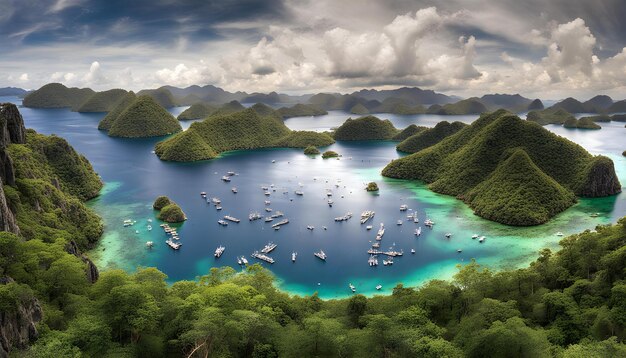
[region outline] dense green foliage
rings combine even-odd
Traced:
[[[21,236],[27,239],[36,239],[48,242],[61,238],[74,241],[82,248],[92,247],[101,235],[103,228],[100,218],[83,204],[84,200],[97,196],[103,184],[88,161],[76,152],[64,139],[54,136],[45,136],[28,129],[25,144],[11,144],[8,148],[8,152],[13,162],[16,176],[16,186],[4,186],[5,195],[9,206],[16,216]]]
[[[30,93],[24,98],[23,103],[24,107],[39,108],[69,108],[76,109],[88,98],[94,94],[93,90],[86,88],[82,89],[76,88],[69,88],[59,83],[50,83],[43,86],[37,90]]]
[[[177,118],[179,120],[189,120],[200,119],[204,118],[208,116],[217,110],[217,108],[208,104],[202,103],[197,103],[192,105],[187,109],[180,114]]]
[[[170,108],[176,106],[176,102],[171,92],[167,88],[162,87],[152,90],[143,90],[138,93],[139,96],[147,96],[152,98],[157,103],[164,108]]]
[[[397,145],[397,150],[408,153],[414,153],[431,146],[437,143],[467,126],[467,125],[461,122],[456,122],[450,123],[446,121],[438,122],[435,127],[420,131],[406,139]]]
[[[402,130],[392,138],[392,140],[397,141],[403,141],[412,136],[427,129],[428,129],[428,127],[422,126],[418,126],[414,124],[409,125],[409,126]]]
[[[218,153],[231,150],[282,147],[305,148],[309,146],[327,146],[335,142],[328,134],[309,131],[293,131],[289,130],[271,108],[264,105],[256,105],[251,108],[230,114],[213,114],[203,121],[193,123],[188,130],[157,144],[154,151],[162,160],[181,161],[191,161],[209,159],[216,157]],[[258,112],[271,114],[263,116]],[[270,108],[270,113],[265,107]]]
[[[562,108],[555,108],[551,107],[545,110],[537,111],[532,111],[527,114],[527,120],[530,121],[535,122],[541,125],[554,124],[564,124],[568,120],[575,119],[575,117],[568,112]]]
[[[218,110],[213,113],[213,115],[223,115],[230,114],[244,110],[246,108],[237,101],[234,100],[221,106]]]
[[[117,118],[123,113],[125,109],[129,107],[136,99],[137,97],[134,92],[130,91],[120,101],[112,110],[107,113],[103,119],[99,122],[98,127],[99,130],[104,130],[108,131]]]
[[[309,146],[304,149],[304,154],[307,155],[316,155],[320,154],[320,152],[318,148],[314,146]]]
[[[598,115],[581,117],[580,120],[583,120],[595,122],[610,122],[612,119],[612,117],[608,115],[602,114],[604,115]]]
[[[594,122],[591,118],[592,117],[583,117],[579,119],[573,118],[573,117],[566,120],[563,125],[566,128],[590,129],[601,129],[601,126]]]
[[[455,103],[446,104],[442,106],[438,105],[434,105],[428,108],[427,113],[433,114],[446,115],[458,115],[475,114],[479,114],[487,111],[487,107],[477,98],[470,98],[459,101]]]
[[[373,191],[379,191],[379,187],[378,187],[377,183],[373,182],[369,182],[366,187],[366,191],[372,192]]]
[[[114,109],[118,105],[125,99],[128,92],[122,89],[112,89],[110,90],[101,92],[97,92],[89,97],[78,107],[77,112],[108,112]]]
[[[170,198],[166,196],[160,196],[156,198],[153,204],[153,209],[157,210],[161,211],[160,210],[166,206],[171,204],[172,202]]]
[[[163,207],[160,211],[158,215],[158,219],[170,223],[176,223],[185,221],[187,219],[186,216],[180,207],[176,203],[172,202],[171,203]]]
[[[322,153],[322,158],[325,159],[330,158],[334,158],[339,157],[339,155],[338,153],[334,151],[329,150]]]
[[[366,116],[355,119],[349,118],[339,127],[335,130],[333,135],[336,140],[389,140],[399,133],[398,131],[389,120],[382,120],[374,116]]]
[[[578,145],[552,133],[533,122],[523,120],[503,110],[483,115],[469,126],[450,136],[437,144],[406,157],[392,161],[383,171],[383,175],[403,179],[418,179],[430,183],[429,187],[436,192],[457,196],[465,201],[469,200],[468,193],[475,188],[472,197],[480,197],[484,200],[498,201],[497,197],[489,198],[480,195],[476,190],[488,190],[485,186],[477,187],[492,175],[503,162],[519,149],[523,149],[538,168],[566,189],[577,195],[586,196],[601,196],[612,195],[619,192],[621,188],[610,159],[601,156],[593,157]],[[488,218],[496,218],[499,222],[513,224],[518,222],[515,218],[488,213],[484,210],[476,213]],[[527,197],[528,201],[539,200],[538,196],[544,195],[539,191],[517,193]],[[478,203],[469,201],[468,204],[475,209]],[[530,181],[543,182],[541,178],[527,179]],[[491,178],[508,178],[504,175]]]
[[[327,111],[316,108],[315,106],[303,104],[297,104],[291,107],[283,107],[277,110],[278,114],[284,119],[293,117],[304,116],[316,116],[328,114]]]
[[[421,105],[416,105],[412,106],[408,104],[404,100],[397,98],[387,98],[380,103],[380,104],[372,109],[371,112],[376,113],[389,113],[402,115],[406,115],[421,114],[426,113],[426,108]]]
[[[626,355],[626,284],[626,219],[622,219],[615,226],[604,226],[562,239],[560,251],[542,250],[538,259],[526,268],[494,272],[473,261],[461,267],[451,281],[433,280],[416,289],[397,284],[392,295],[367,298],[358,294],[346,299],[322,301],[316,295],[305,297],[290,296],[275,289],[271,273],[254,264],[241,274],[230,268],[214,268],[196,281],[179,281],[168,287],[165,275],[153,268],[143,268],[132,274],[119,270],[109,270],[93,285],[86,283],[80,260],[64,252],[62,242],[44,244],[38,240],[23,242],[9,234],[0,234],[0,273],[16,278],[16,283],[0,287],[1,302],[7,306],[32,292],[44,302],[44,321],[40,326],[42,336],[24,355],[35,357],[79,355],[110,357],[213,356],[251,357],[524,357],[620,357]]]
[[[108,133],[110,136],[131,138],[159,136],[180,132],[182,129],[177,120],[151,97],[147,96],[139,96],[115,119],[111,125]]]

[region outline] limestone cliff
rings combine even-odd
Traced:
[[[14,104],[8,103],[0,104],[0,230],[19,234],[19,230],[14,213],[9,209],[2,185],[6,184],[11,185],[15,185],[15,172],[11,158],[7,153],[6,149],[9,144],[23,144],[25,141],[25,129],[23,119],[18,109]]]
[[[591,162],[583,173],[582,184],[578,191],[578,195],[586,197],[600,197],[614,195],[621,192],[621,185],[615,171],[613,161],[606,157],[602,156],[596,156]]]
[[[99,276],[99,272],[96,266],[86,255],[82,253],[75,241],[71,240],[66,246],[65,248],[67,252],[81,259],[86,265],[86,274],[87,278],[90,283],[94,283],[98,280]]]
[[[8,357],[11,349],[19,349],[26,348],[30,342],[34,341],[39,334],[35,325],[43,319],[43,312],[39,301],[31,294],[23,294],[16,303],[15,308],[11,310],[6,310],[0,311],[0,358]],[[16,285],[11,277],[2,277],[0,280],[0,285]]]

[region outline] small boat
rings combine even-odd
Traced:
[[[231,188],[231,191],[236,194],[237,192],[238,194],[238,189],[236,187],[232,187],[234,188]]]
[[[351,283],[349,283],[349,287],[350,289],[353,293],[356,292],[356,287]]]
[[[457,253],[462,253],[462,249],[458,248],[460,249],[457,249]]]
[[[295,194],[299,196],[303,196],[305,194],[301,191],[295,191]]]
[[[372,247],[375,248],[380,248],[380,242],[376,241],[373,245],[372,243]]]
[[[561,232],[557,232],[556,235],[557,236],[563,236],[565,235]]]
[[[211,197],[211,202],[216,205],[217,205],[221,204],[221,200],[219,198],[215,197],[213,197],[212,199]]]
[[[403,224],[402,220],[398,220],[397,223],[397,225],[402,225]]]
[[[200,193],[201,197],[205,198],[207,194],[206,192],[202,192]]]
[[[166,240],[166,244],[172,248],[172,249],[177,250],[182,246],[182,244],[174,242],[170,240]]]
[[[295,262],[296,261],[297,253],[298,252],[292,252],[291,258],[292,262]]]
[[[483,243],[486,238],[485,236],[481,236],[479,239],[479,242],[482,243]]]
[[[382,287],[382,285],[378,284],[380,285],[378,285],[374,288],[376,288],[376,290],[380,290]]]
[[[248,264],[248,260],[243,256],[242,255],[241,259],[244,265],[247,265]]]
[[[221,256],[225,250],[225,248],[224,246],[220,246],[215,250],[214,255],[217,258],[221,257]]]
[[[367,227],[366,225],[366,230],[368,230],[368,231],[372,229],[374,227],[372,225],[368,225]]]
[[[307,229],[312,231],[314,228],[315,227],[310,225],[306,227],[308,228]]]
[[[237,260],[238,265],[242,265],[243,263],[241,257],[238,257]]]
[[[270,196],[271,194],[271,192],[269,191],[265,191],[264,194],[266,196]]]
[[[150,225],[147,226],[148,231],[152,231],[152,226]]]
[[[323,250],[318,251],[320,252],[315,252],[314,255],[315,256],[322,260],[322,261],[326,261],[327,256]]]
[[[601,214],[597,213],[593,213],[589,216],[592,217],[597,217]]]
[[[334,200],[330,199],[327,201],[328,205],[332,207],[333,203],[333,201]]]
[[[411,254],[415,254],[416,250],[415,252],[415,249],[411,249]]]
[[[263,249],[261,251],[262,253],[267,254],[274,250],[277,246],[277,244],[272,243],[274,242],[269,242],[269,243],[265,245]]]
[[[262,218],[262,216],[257,212],[251,212],[249,215],[249,219],[250,221],[254,221]]]
[[[446,233],[445,236],[447,238],[449,238],[453,235],[450,233]]]
[[[266,205],[270,205],[271,203],[271,201],[269,200],[265,200],[264,203]]]
[[[228,176],[224,176],[220,179],[225,182],[230,182],[231,180],[232,179]]]
[[[152,248],[153,246],[153,242],[151,241],[147,241],[146,243],[146,247],[148,248]]]
[[[413,219],[414,224],[415,223],[419,223],[419,219],[418,218],[416,213]]]
[[[264,220],[264,222],[272,222],[273,220],[273,218],[271,217],[266,217]]]
[[[400,206],[400,211],[406,211],[408,210],[408,206],[405,204],[404,204]]]
[[[220,220],[217,221],[219,225],[226,226],[228,225],[228,222],[225,221],[220,219]]]
[[[426,219],[424,223],[426,226],[431,227],[435,224],[432,220],[428,219]]]
[[[370,267],[373,267],[378,265],[377,255],[370,255],[369,260],[368,258],[368,263]]]
[[[267,212],[272,212],[272,209],[268,207],[266,207],[265,210]]]
[[[280,230],[280,226],[277,226],[272,228],[276,231]]]
[[[479,235],[477,234],[473,234],[472,237],[472,239],[475,239],[479,237]]]
[[[233,176],[237,174],[233,171],[228,171],[227,174],[229,176]]]
[[[218,205],[219,206],[214,207],[217,209],[215,210],[219,210],[218,211],[223,209],[223,207]]]
[[[387,260],[383,260],[383,264],[384,266],[388,266],[393,265],[393,260],[394,259],[390,258]]]
[[[227,220],[232,222],[239,223],[240,221],[240,219],[227,215],[222,219]]]
[[[136,230],[135,233],[138,234],[139,234],[139,230]]]
[[[327,227],[325,226],[323,226],[323,230],[327,230]]]
[[[151,223],[154,221],[151,219],[146,220],[150,223]]]
[[[420,236],[421,232],[420,228],[419,228],[415,230],[414,235],[416,236]]]
[[[274,163],[277,161],[273,160],[270,162]]]

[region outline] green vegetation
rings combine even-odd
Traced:
[[[204,118],[208,116],[217,110],[217,108],[213,106],[203,103],[197,103],[192,105],[187,109],[180,114],[177,118],[179,120],[189,120],[200,119]]]
[[[438,105],[434,105],[428,108],[427,113],[433,114],[446,115],[458,115],[475,114],[479,114],[487,111],[487,107],[477,98],[470,98],[455,102],[457,103],[446,104],[442,106]]]
[[[371,192],[375,191],[379,191],[379,187],[378,187],[377,183],[373,182],[369,182],[366,187],[366,191]]]
[[[155,210],[159,210],[159,211],[166,206],[171,204],[172,202],[170,198],[166,196],[160,196],[156,198],[153,204],[153,209]]]
[[[412,124],[402,130],[392,138],[392,140],[397,141],[403,141],[412,136],[423,131],[428,129],[428,127],[422,126],[418,126],[414,124]]]
[[[277,112],[271,107],[265,104],[261,103],[257,103],[250,107],[250,108],[256,112],[261,116],[278,116]]]
[[[128,92],[122,89],[113,89],[108,91],[98,92],[95,93],[89,97],[78,107],[77,112],[107,112],[111,111],[125,99]]]
[[[319,149],[314,146],[309,146],[305,148],[304,153],[306,155],[316,155],[320,154],[320,153]]]
[[[185,221],[187,219],[186,216],[182,210],[177,204],[172,202],[161,209],[158,215],[158,219],[170,223],[177,223]]]
[[[108,131],[113,123],[124,111],[127,108],[135,101],[137,97],[134,92],[130,91],[124,97],[110,112],[108,112],[106,116],[99,122],[98,127],[99,130],[104,130]]]
[[[611,119],[611,121],[626,122],[626,114],[615,114],[610,117]]]
[[[213,115],[223,115],[235,113],[240,111],[245,110],[245,107],[235,100],[232,101],[221,106],[218,110],[213,113]]]
[[[381,104],[373,108],[371,112],[380,113],[389,113],[401,115],[406,115],[421,114],[426,113],[426,109],[421,105],[412,106],[406,103],[406,101],[398,98],[386,98]]]
[[[421,131],[398,144],[397,150],[408,153],[414,153],[431,146],[437,143],[467,126],[466,124],[457,121],[452,123],[445,121],[441,121],[433,128],[429,128]]]
[[[527,120],[530,121],[535,122],[541,125],[554,124],[563,124],[567,121],[575,118],[574,116],[562,108],[557,108],[551,107],[545,110],[537,111],[532,111],[527,114]]]
[[[339,154],[336,152],[329,150],[327,151],[326,151],[322,154],[322,158],[324,159],[331,158],[335,158],[339,157]]]
[[[544,222],[551,216],[540,216],[543,220],[521,222],[518,217],[532,218],[534,213],[528,212],[523,215],[515,211],[509,212],[485,203],[491,201],[495,203],[507,200],[526,200],[532,203],[541,203],[546,192],[533,187],[530,183],[549,184],[540,173],[547,175],[572,194],[591,197],[612,195],[620,192],[621,188],[611,160],[601,156],[593,157],[580,146],[554,134],[534,123],[522,120],[508,112],[501,110],[483,115],[470,125],[432,146],[406,157],[392,161],[383,171],[383,175],[396,178],[422,180],[430,184],[430,188],[437,192],[456,196],[465,201],[481,216],[506,224],[519,225],[531,225]],[[519,150],[523,150],[539,170],[529,170],[527,191],[519,191],[509,194],[517,197],[507,197],[500,195],[507,186],[506,181],[516,178],[512,163],[504,167],[504,161]],[[554,197],[559,199],[558,204],[542,209],[548,215],[554,215],[556,209],[563,209],[564,198],[558,190]],[[524,210],[533,211],[537,209],[524,206]],[[524,167],[535,167],[523,162]],[[480,185],[487,180],[491,185]]]
[[[23,103],[24,107],[39,108],[69,108],[76,109],[88,98],[94,94],[93,90],[87,88],[83,89],[75,88],[69,88],[59,83],[50,83],[43,86],[37,90],[30,93],[24,98]]]
[[[543,102],[539,99],[535,99],[528,105],[527,110],[530,111],[543,110],[544,108]]]
[[[166,88],[161,87],[157,89],[151,90],[143,90],[138,93],[139,96],[148,96],[152,98],[157,103],[164,108],[170,108],[175,106],[176,102],[171,92]]]
[[[278,114],[284,119],[293,117],[306,116],[314,116],[325,115],[329,113],[327,111],[316,108],[315,106],[303,104],[297,104],[291,107],[284,107],[277,110]]]
[[[279,117],[272,111],[270,116],[261,116],[258,111],[264,112],[264,107],[258,106],[255,108],[251,108],[230,114],[213,114],[203,121],[193,123],[188,130],[157,144],[154,150],[161,160],[178,161],[194,161],[215,158],[218,153],[231,150],[282,147],[305,148],[309,146],[327,146],[335,142],[328,134],[308,131],[292,131],[287,128]]]
[[[360,115],[365,115],[370,113],[370,112],[363,104],[359,103],[358,103],[351,108],[350,109],[350,113]]]
[[[389,120],[382,120],[374,116],[367,116],[356,119],[348,118],[342,125],[335,130],[333,135],[336,140],[389,140],[399,133],[398,131]]]
[[[175,118],[155,101],[152,97],[146,96],[139,96],[122,112],[112,122],[108,133],[110,136],[131,138],[161,136],[178,132],[182,130],[181,126]]]
[[[601,126],[597,124],[593,121],[591,117],[583,117],[579,119],[574,118],[570,118],[565,121],[563,125],[566,128],[590,129],[601,129]]]

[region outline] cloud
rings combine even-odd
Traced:
[[[543,59],[547,71],[553,81],[557,82],[568,76],[574,76],[581,74],[591,77],[593,66],[597,62],[597,58],[594,54],[594,48],[596,44],[596,39],[586,25],[584,20],[578,18],[570,22],[564,24],[560,24],[552,31],[551,40],[548,49],[548,56]]]
[[[29,80],[29,78],[28,73],[24,73],[20,75],[19,80],[23,82],[28,82]]]

